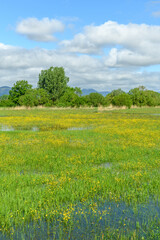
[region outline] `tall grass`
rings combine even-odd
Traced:
[[[159,227],[160,219],[159,195],[160,191],[160,158],[159,154],[160,140],[159,136],[160,130],[160,115],[142,114],[145,110],[135,112],[135,109],[105,112],[100,112],[96,109],[69,109],[65,110],[41,109],[32,109],[28,110],[1,110],[0,115],[0,124],[13,127],[15,131],[0,131],[0,193],[1,197],[0,206],[0,230],[2,234],[0,239],[36,239],[43,239],[59,239],[159,239],[160,235]],[[158,109],[149,109],[149,113],[160,113]],[[32,131],[33,127],[37,127],[37,131]]]

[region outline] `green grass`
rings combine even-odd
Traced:
[[[160,143],[160,116],[148,113],[160,113],[160,109],[156,108],[120,110],[98,112],[98,109],[60,109],[46,109],[16,110],[0,110],[0,124],[14,127],[15,131],[0,132],[0,193],[1,197],[0,206],[0,228],[2,233],[0,239],[43,239],[61,239],[160,239],[160,208],[159,204],[160,182],[160,157],[159,153]],[[80,130],[67,130],[73,127],[81,127]],[[32,127],[37,127],[40,131],[32,131]],[[109,167],[105,168],[103,163],[109,163]]]

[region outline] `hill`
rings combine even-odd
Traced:
[[[82,89],[82,96],[89,95],[91,93],[99,93],[103,95],[104,96],[105,96],[109,93],[111,92],[107,91],[103,91],[99,92],[94,89]]]
[[[7,95],[9,95],[9,91],[11,90],[11,87],[6,86],[2,86],[1,88],[0,86],[0,96]]]

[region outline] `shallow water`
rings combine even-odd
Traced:
[[[101,202],[97,202],[96,212],[91,208],[89,204],[84,205],[80,203],[73,209],[75,209],[72,215],[72,220],[73,224],[69,227],[69,222],[64,225],[62,220],[63,216],[60,216],[53,220],[48,222],[44,219],[40,220],[37,222],[31,222],[17,229],[15,229],[13,237],[14,240],[25,239],[34,239],[39,240],[44,239],[64,239],[68,240],[91,239],[96,239],[95,236],[100,236],[108,230],[113,230],[114,234],[112,239],[118,239],[116,233],[120,234],[124,234],[128,237],[130,232],[136,232],[136,239],[151,239],[158,240],[160,235],[159,223],[160,221],[160,207],[159,203],[151,200],[147,203],[143,203],[135,205],[137,206],[128,205],[123,202],[113,202],[109,201]],[[7,240],[9,239],[8,236],[0,234],[0,239]],[[77,214],[78,211],[81,214]],[[102,238],[96,238],[97,240]]]
[[[43,130],[43,127],[42,129],[36,126],[30,127],[16,127],[4,125],[0,125],[0,131],[6,132],[7,131],[32,131],[34,132],[39,131],[44,131],[57,130],[57,126],[55,129],[54,126],[52,128],[50,127],[47,128],[46,126]],[[66,129],[69,131],[74,131],[78,130],[78,131],[91,129],[91,127],[73,127]],[[61,128],[58,130],[62,130]]]
[[[82,130],[87,130],[92,128],[90,127],[70,127],[72,128],[68,128],[67,130],[72,131],[77,130],[81,131]]]
[[[112,166],[113,165],[109,162],[105,162],[107,163],[104,163],[100,165],[98,166],[100,167],[105,168],[108,169],[106,168],[111,168]]]
[[[35,131],[33,132],[38,131],[39,131],[39,128],[36,126],[30,127],[32,128],[26,128],[28,129],[21,127],[17,127],[17,128],[12,126],[2,125],[0,125],[0,131],[4,132],[15,131],[20,130],[18,131],[22,130]]]
[[[0,131],[6,132],[7,131],[14,131],[15,130],[12,126],[2,125],[0,127]]]

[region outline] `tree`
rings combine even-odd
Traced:
[[[19,104],[21,105],[33,107],[32,106],[44,105],[47,104],[52,100],[49,100],[49,94],[45,91],[47,90],[41,89],[31,89],[26,91],[25,95],[22,95],[19,99]]]
[[[119,89],[114,90],[108,94],[106,95],[105,99],[106,105],[113,104],[113,101],[114,97],[122,94],[125,93],[122,89],[119,88]]]
[[[65,76],[65,73],[63,67],[51,67],[47,70],[42,70],[40,74],[39,75],[38,88],[42,88],[46,90],[50,95],[51,99],[54,101],[60,98],[64,93],[67,87],[67,83],[69,82],[69,78]]]
[[[3,94],[5,95],[0,96],[0,101],[4,100],[8,100],[9,95]]]
[[[90,106],[98,107],[100,105],[104,105],[104,100],[105,100],[102,94],[98,93],[90,93],[90,94],[85,96],[86,104]]]
[[[130,108],[132,104],[132,101],[130,95],[124,92],[124,93],[117,95],[112,99],[112,104],[116,106],[128,106],[126,107]]]
[[[148,106],[156,106],[160,105],[160,93],[150,90],[146,90],[145,93],[146,101]]]
[[[76,88],[68,87],[67,88],[64,94],[57,100],[55,104],[57,105],[55,106],[66,107],[70,107],[68,106],[75,107],[79,107],[81,104],[82,103],[81,98],[81,92],[80,88],[74,87]]]
[[[19,100],[20,96],[24,95],[25,94],[27,90],[32,89],[32,85],[28,84],[29,83],[25,80],[19,80],[21,81],[17,81],[14,85],[9,92],[9,99],[13,101],[12,102],[18,105],[19,105]]]
[[[131,97],[133,104],[133,105],[142,106],[143,106],[147,105],[146,92],[147,91],[145,87],[144,86],[140,86],[137,88],[131,89],[128,93]]]

